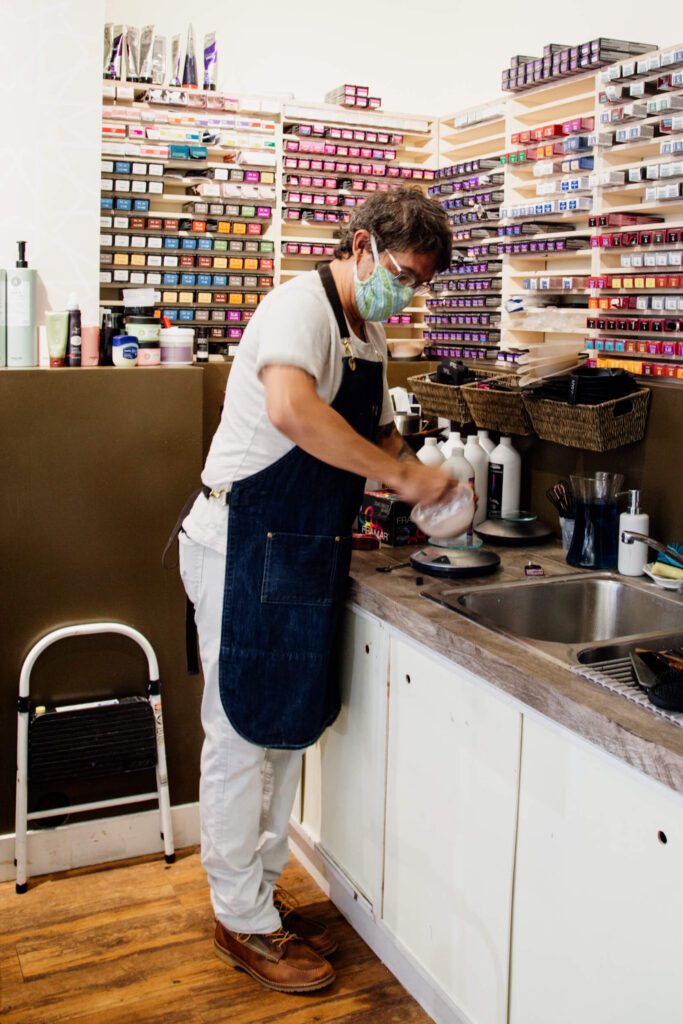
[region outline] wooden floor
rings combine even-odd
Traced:
[[[32,879],[27,894],[16,896],[13,883],[0,883],[0,1018],[4,1024],[52,1024],[57,1021],[89,1024],[249,1024],[334,1022],[341,1024],[427,1024],[431,1020],[398,983],[297,863],[292,860],[283,877],[283,885],[304,904],[316,904],[315,913],[332,928],[340,947],[331,959],[338,975],[334,983],[322,992],[296,996],[267,991],[244,973],[222,964],[212,952],[213,920],[206,883],[196,849],[181,851],[171,867],[157,857]]]

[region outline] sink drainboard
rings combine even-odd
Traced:
[[[671,712],[659,708],[650,701],[645,693],[636,682],[630,658],[621,658],[608,661],[573,667],[572,671],[628,699],[656,715],[664,718],[683,728],[683,712]]]

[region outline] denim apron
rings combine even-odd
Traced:
[[[362,500],[364,478],[332,466],[296,447],[268,467],[232,484],[229,496],[229,517],[219,673],[221,701],[231,724],[246,740],[264,747],[293,749],[311,746],[340,713],[340,697],[335,638],[347,585],[351,554],[350,532]],[[331,405],[361,436],[373,441],[382,407],[383,364],[342,354],[342,381]],[[344,341],[349,332],[329,266],[318,269]]]

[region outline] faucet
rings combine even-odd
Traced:
[[[628,544],[632,544],[637,541],[643,543],[671,559],[678,567],[683,568],[683,553],[670,546],[661,543],[656,540],[645,535],[632,531],[624,530],[621,534],[621,542]]]

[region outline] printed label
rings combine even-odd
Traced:
[[[29,327],[31,319],[31,291],[29,281],[10,273],[7,291],[7,322],[9,326],[20,327]]]

